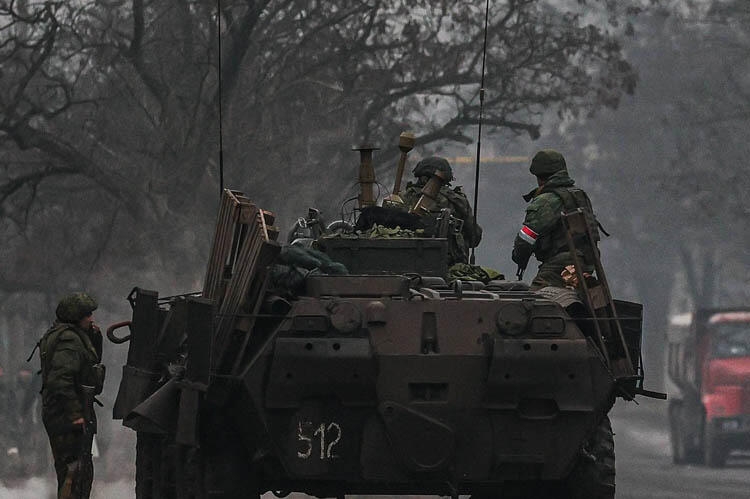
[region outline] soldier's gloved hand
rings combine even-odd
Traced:
[[[530,251],[523,251],[516,247],[512,252],[512,258],[513,262],[517,264],[519,268],[526,268],[530,259],[532,252]]]

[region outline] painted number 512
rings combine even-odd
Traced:
[[[338,444],[341,439],[342,435],[341,427],[336,422],[331,422],[330,424],[322,423],[313,430],[314,424],[308,421],[303,422],[299,420],[297,435],[298,440],[303,448],[297,452],[297,456],[302,459],[308,459],[313,455],[314,447],[319,447],[319,457],[321,460],[328,459],[334,459],[340,457],[334,451],[334,447]]]

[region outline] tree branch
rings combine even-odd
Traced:
[[[143,0],[133,0],[133,6],[132,10],[133,18],[133,32],[131,42],[129,46],[123,55],[129,60],[146,87],[156,99],[159,103],[163,111],[166,107],[166,98],[168,91],[167,87],[162,82],[149,72],[143,59],[142,45],[145,32],[144,5]]]

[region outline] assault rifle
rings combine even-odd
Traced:
[[[81,391],[83,398],[83,414],[82,435],[81,444],[79,450],[78,459],[68,464],[68,469],[60,497],[74,497],[74,492],[77,499],[88,499],[88,487],[84,487],[84,483],[88,477],[93,475],[91,450],[95,423],[93,405],[95,401],[96,388],[94,386],[80,385]]]

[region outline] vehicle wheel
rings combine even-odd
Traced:
[[[174,453],[175,457],[176,499],[260,499],[258,477],[251,463],[251,456],[244,447],[236,432],[229,423],[216,417],[215,420],[208,420],[204,422],[206,434],[202,439],[200,448],[177,445]]]
[[[714,468],[724,467],[725,465],[728,453],[726,447],[716,435],[710,424],[706,422],[705,427],[703,441],[704,461],[707,466]]]
[[[695,461],[695,452],[691,447],[683,424],[682,423],[681,407],[677,405],[670,408],[670,438],[673,462],[675,464],[686,464]]]
[[[670,439],[672,458],[674,464],[685,464],[686,460],[685,448],[680,429],[678,413],[679,409],[678,406],[669,406],[669,417]]]
[[[138,432],[136,443],[136,499],[151,499],[174,496],[175,482],[175,467],[172,455],[174,446],[168,444],[168,437],[161,435]]]
[[[204,490],[209,491],[212,499],[260,499],[256,471],[252,469],[250,456],[237,444],[236,436],[233,440],[218,438],[214,442],[206,443],[202,449],[202,474],[201,479]]]
[[[581,454],[573,470],[566,481],[566,487],[569,499],[615,499],[615,457],[613,431],[608,416],[604,416],[591,438],[583,447]]]
[[[694,444],[690,435],[689,429],[684,420],[683,409],[681,405],[673,405],[670,409],[669,413],[670,423],[670,440],[673,460],[674,464],[696,464],[701,462],[703,457],[701,449]]]
[[[670,426],[670,439],[673,463],[677,465],[687,464],[686,455],[686,451],[679,426],[678,427],[673,422]]]
[[[135,485],[136,499],[153,499],[153,483],[155,472],[154,468],[158,460],[158,456],[154,456],[155,450],[154,439],[153,435],[148,434],[141,432],[137,432],[136,441],[136,483]]]
[[[176,497],[179,499],[206,499],[205,488],[203,482],[203,463],[200,449],[193,447],[178,445],[175,455],[176,459],[175,467],[176,471]]]

